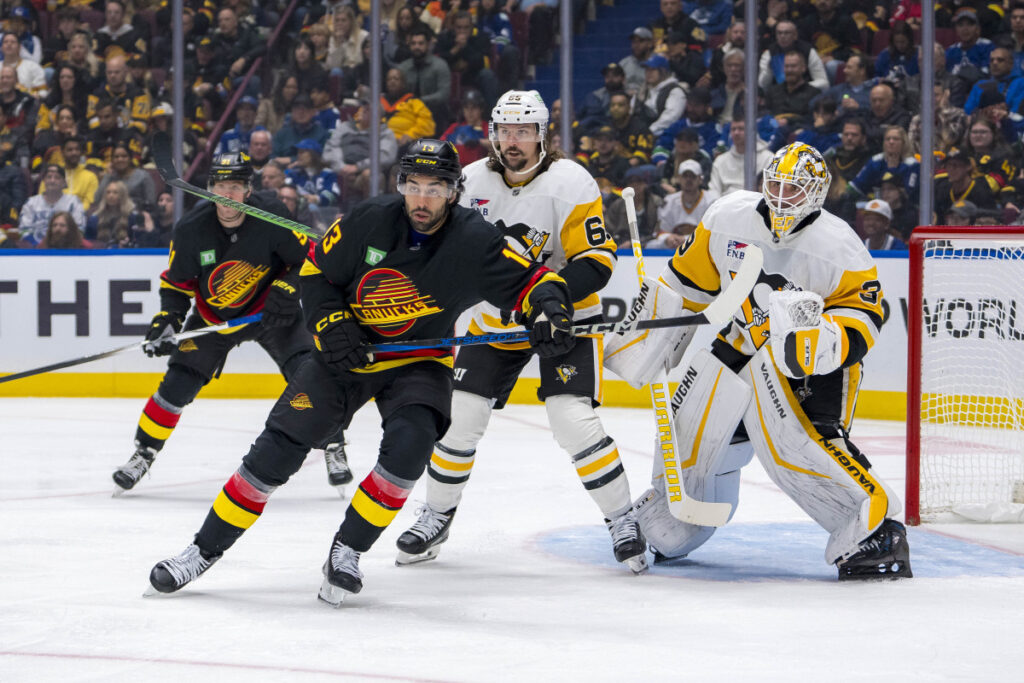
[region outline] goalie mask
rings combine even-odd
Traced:
[[[500,141],[498,127],[502,124],[535,124],[537,129],[535,140],[539,142],[539,158],[536,164],[527,169],[517,171],[509,169],[518,174],[527,174],[538,168],[545,157],[545,139],[549,118],[549,112],[539,93],[535,90],[527,91],[510,90],[501,96],[492,111],[488,126],[489,140],[495,154],[504,166],[508,168],[498,147]]]
[[[762,193],[769,210],[772,233],[777,241],[784,238],[807,216],[822,208],[831,180],[831,175],[822,156],[818,150],[804,143],[793,143],[779,150],[763,172]]]

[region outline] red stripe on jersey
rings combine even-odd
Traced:
[[[257,514],[261,514],[270,495],[262,492],[247,481],[236,471],[224,486],[225,493],[237,504]]]
[[[313,265],[318,267],[316,261],[316,248],[319,242],[311,240],[308,245],[307,259],[313,263]]]
[[[411,491],[390,482],[376,472],[371,472],[359,486],[373,500],[392,509],[400,509]]]
[[[516,311],[522,311],[522,305],[526,296],[527,296],[533,286],[547,273],[555,272],[552,270],[542,266],[535,272],[525,287],[521,291],[517,298],[516,305],[514,309]]]
[[[156,403],[152,396],[146,403],[143,413],[151,420],[162,427],[170,428],[174,428],[180,419],[180,414],[176,414],[166,410]]]
[[[193,278],[183,282],[178,282],[171,280],[168,276],[169,270],[166,270],[161,274],[160,279],[172,286],[179,289],[197,292],[197,279]]]

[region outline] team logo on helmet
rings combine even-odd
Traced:
[[[804,143],[793,143],[779,150],[765,169],[763,176],[762,192],[770,212],[772,232],[778,240],[784,237],[805,217],[822,208],[831,180],[831,176],[824,159],[818,150]]]

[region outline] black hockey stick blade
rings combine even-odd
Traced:
[[[171,137],[165,133],[159,132],[154,135],[152,146],[152,153],[156,167],[166,184],[193,195],[261,219],[269,223],[292,230],[317,242],[322,236],[313,228],[271,212],[215,194],[191,184],[180,178],[173,164]]]

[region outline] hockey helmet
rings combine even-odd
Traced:
[[[822,208],[831,180],[831,175],[823,157],[817,149],[804,143],[792,143],[777,151],[763,172],[762,193],[770,213],[772,233],[777,240],[783,238],[807,216]]]
[[[403,184],[408,176],[417,174],[440,178],[450,182],[455,192],[460,194],[463,190],[463,174],[458,152],[452,143],[434,139],[422,138],[414,142],[403,155],[399,163],[398,183]]]
[[[510,90],[502,95],[492,110],[489,125],[489,137],[493,143],[497,138],[496,127],[500,124],[527,124],[532,123],[537,125],[539,138],[542,142],[545,136],[549,119],[549,112],[539,93],[535,90],[527,91]]]
[[[245,152],[235,152],[216,155],[212,161],[208,176],[208,185],[218,181],[233,180],[240,180],[247,183],[251,181],[253,174],[253,169],[250,158]]]

